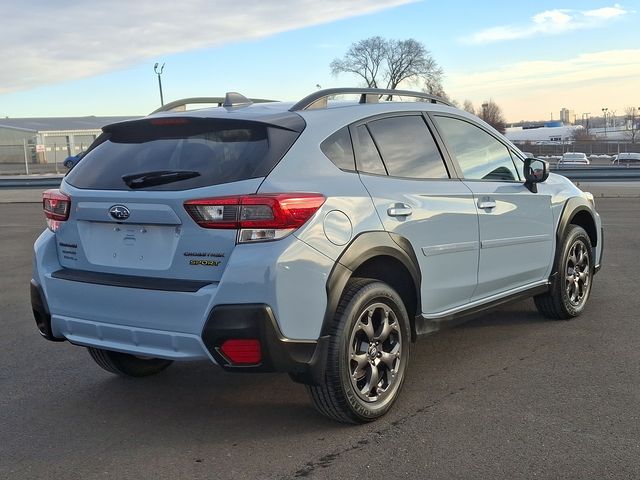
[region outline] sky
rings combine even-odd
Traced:
[[[640,0],[615,3],[605,0],[468,1],[412,0],[121,0],[88,3],[78,0],[2,0],[0,24],[0,117],[144,115],[159,107],[160,100],[154,63],[166,64],[161,77],[165,102],[185,97],[218,96],[233,90],[250,97],[295,101],[314,91],[317,87],[362,86],[361,78],[346,74],[332,76],[329,65],[333,59],[342,57],[352,43],[376,35],[391,39],[414,39],[424,44],[444,71],[443,87],[448,95],[462,104],[466,98],[477,106],[491,98],[501,107],[507,121],[559,119],[560,108],[567,107],[581,119],[582,113],[599,116],[603,107],[620,116],[628,106],[640,107]]]

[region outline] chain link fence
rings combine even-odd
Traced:
[[[559,142],[552,144],[547,143],[543,144],[528,142],[513,142],[520,150],[532,153],[535,156],[561,156],[567,152],[579,152],[584,153],[588,156],[595,155],[605,155],[612,156],[626,152],[640,152],[640,144],[627,142],[606,142],[594,140],[584,140],[586,141]]]
[[[0,175],[62,174],[67,172],[67,168],[63,165],[64,161],[71,155],[76,155],[86,149],[89,145],[80,144],[72,145],[68,143],[60,144],[35,145],[26,143],[20,144],[0,144]]]
[[[67,143],[59,144],[35,145],[26,143],[20,144],[0,144],[0,175],[59,174],[67,173],[67,168],[62,164],[69,155],[76,155],[90,146],[83,144],[71,145]],[[566,152],[581,152],[589,156],[601,155],[606,156],[612,156],[624,152],[640,152],[640,143],[618,142],[586,141],[576,141],[553,144],[541,144],[526,142],[514,142],[517,147],[537,157],[559,157]]]

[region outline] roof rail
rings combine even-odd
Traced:
[[[416,98],[429,101],[431,103],[453,106],[441,97],[421,92],[402,90],[367,88],[357,88],[347,87],[345,88],[334,88],[319,90],[305,97],[290,108],[290,111],[296,111],[322,108],[326,108],[328,98],[332,96],[344,94],[360,94],[360,98],[359,103],[377,103],[382,96],[399,96]]]
[[[218,106],[231,107],[247,106],[253,103],[264,103],[273,102],[276,100],[262,99],[250,99],[236,92],[227,92],[224,97],[194,97],[181,99],[170,102],[150,113],[152,114],[176,110],[191,104],[217,104]]]

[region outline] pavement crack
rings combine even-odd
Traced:
[[[426,411],[440,404],[452,396],[459,394],[485,381],[498,376],[509,371],[510,366],[506,366],[487,374],[483,375],[470,382],[465,386],[459,387],[451,390],[439,398],[428,404],[416,409],[409,413],[397,419],[392,421],[386,426],[375,431],[378,438],[383,437]],[[370,440],[366,439],[361,439],[354,444],[342,449],[338,449],[326,454],[314,461],[309,461],[301,468],[294,472],[293,478],[302,478],[311,477],[317,470],[328,468],[343,454],[359,450],[369,445]],[[517,358],[518,363],[528,359],[534,354],[536,349],[528,355]]]

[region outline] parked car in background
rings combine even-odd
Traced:
[[[84,154],[86,152],[82,151],[75,155],[68,156],[64,161],[63,164],[66,168],[70,170],[71,169],[78,163]]]
[[[559,161],[557,165],[560,166],[572,165],[576,166],[585,165],[589,165],[590,161],[587,157],[585,153],[577,152],[566,152]]]
[[[612,161],[612,164],[616,165],[625,164],[640,164],[640,153],[626,152],[625,153],[621,153],[615,156]]]

